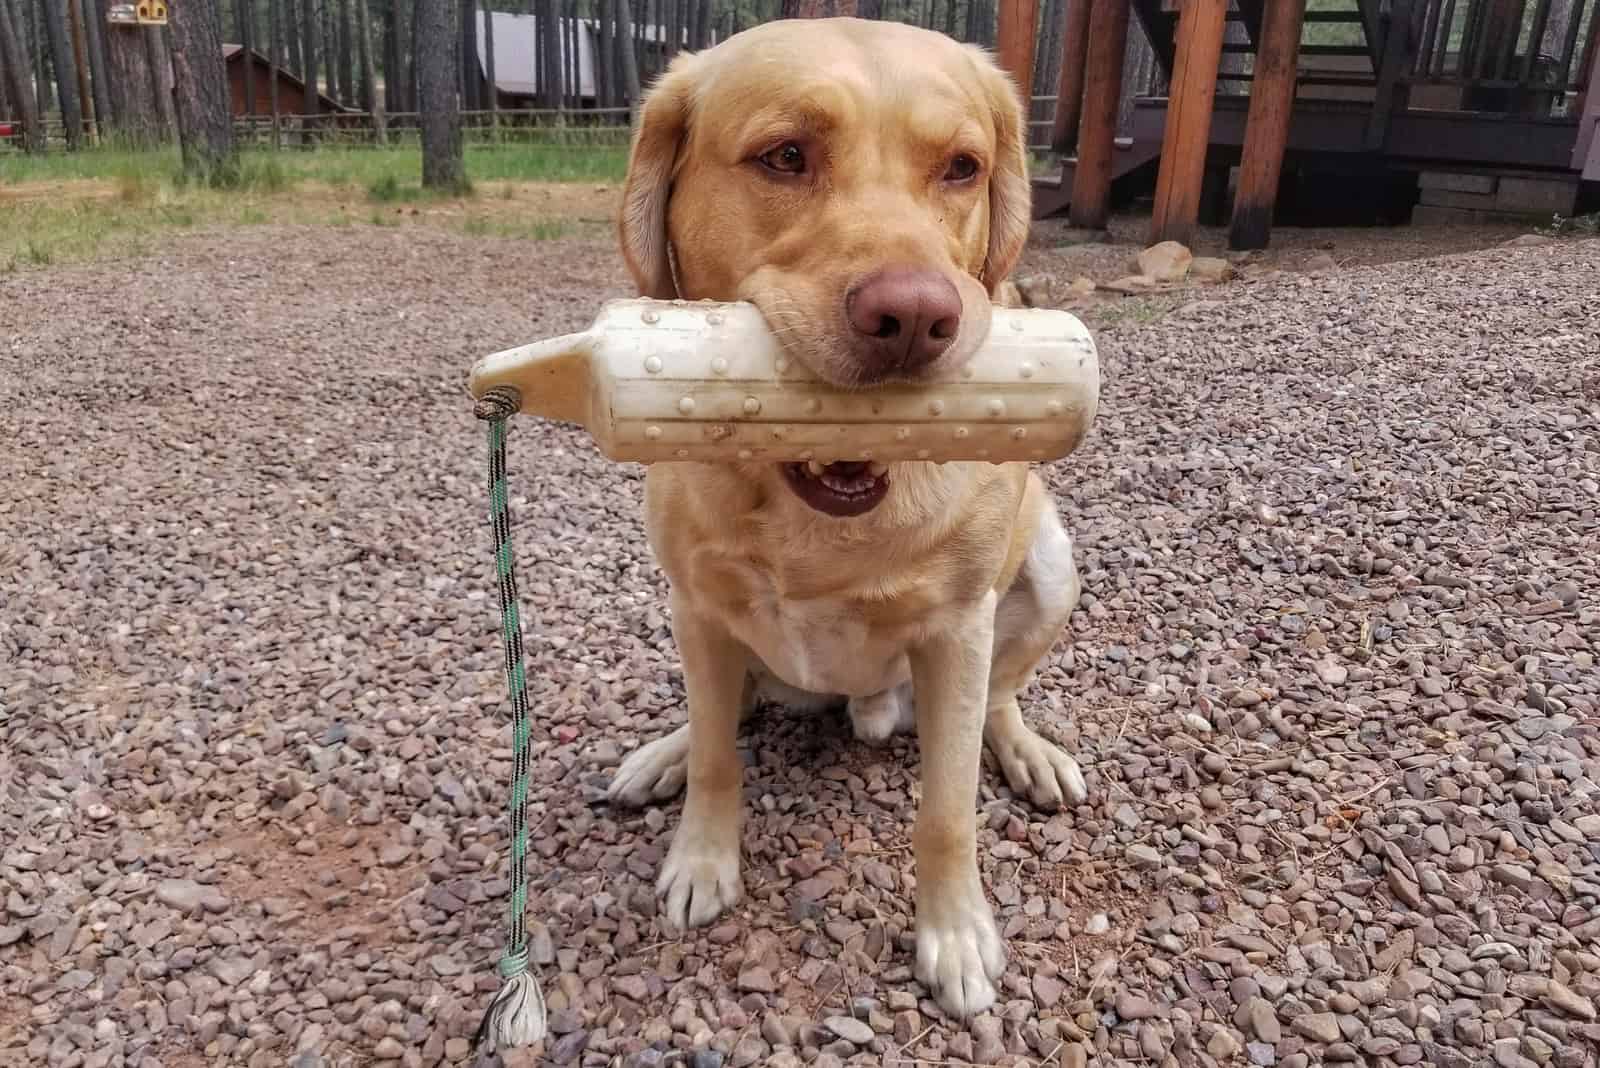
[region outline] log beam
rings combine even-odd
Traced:
[[[1062,49],[1051,139],[1052,150],[1063,155],[1070,153],[1076,142],[1083,105],[1091,0],[1063,0],[1065,7],[1065,24],[1062,37]]]
[[[1188,245],[1197,226],[1211,121],[1227,13],[1227,0],[1184,0],[1179,18],[1175,57],[1149,243],[1174,240]]]
[[[1038,0],[999,0],[997,19],[997,57],[1000,64],[1012,77],[1017,85],[1025,116],[1025,122],[1031,119],[1038,13]]]
[[[1108,218],[1114,144],[1130,15],[1129,0],[1091,0],[1084,93],[1069,220],[1075,228],[1104,229]]]
[[[1230,228],[1230,248],[1240,250],[1267,248],[1296,92],[1298,57],[1306,0],[1266,4],[1254,71],[1238,182]]]

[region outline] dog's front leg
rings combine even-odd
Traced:
[[[700,612],[684,597],[672,596],[672,630],[683,661],[688,705],[688,752],[685,801],[681,820],[658,880],[657,893],[664,901],[664,921],[669,930],[680,931],[712,921],[741,897],[740,844],[742,769],[736,747],[747,664],[745,649],[719,623]]]
[[[994,983],[1005,967],[1005,952],[981,883],[976,858],[976,805],[994,624],[995,594],[990,593],[980,604],[910,651],[922,781],[922,800],[915,827],[917,961],[916,974],[945,1011],[962,1018],[987,1010],[996,998]]]

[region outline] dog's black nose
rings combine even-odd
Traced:
[[[960,294],[950,279],[936,270],[898,266],[884,268],[864,278],[846,296],[846,313],[867,362],[864,378],[877,379],[896,374],[912,374],[932,363],[951,346],[959,329],[962,306]]]

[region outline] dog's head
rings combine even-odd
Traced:
[[[751,302],[759,308],[789,354],[821,378],[845,388],[922,378],[966,362],[987,337],[994,289],[1008,277],[1025,244],[1030,214],[1024,115],[1016,87],[986,52],[940,34],[896,23],[844,18],[772,22],[742,33],[706,51],[679,56],[648,93],[634,138],[620,221],[622,252],[642,296]],[[853,469],[844,482],[868,478]]]

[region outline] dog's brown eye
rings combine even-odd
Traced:
[[[945,181],[958,182],[963,182],[971,179],[978,173],[979,167],[977,160],[971,156],[964,153],[954,158],[951,162],[945,176]]]
[[[796,143],[788,142],[762,155],[759,160],[766,168],[785,174],[799,174],[804,171],[806,162],[803,150]]]

